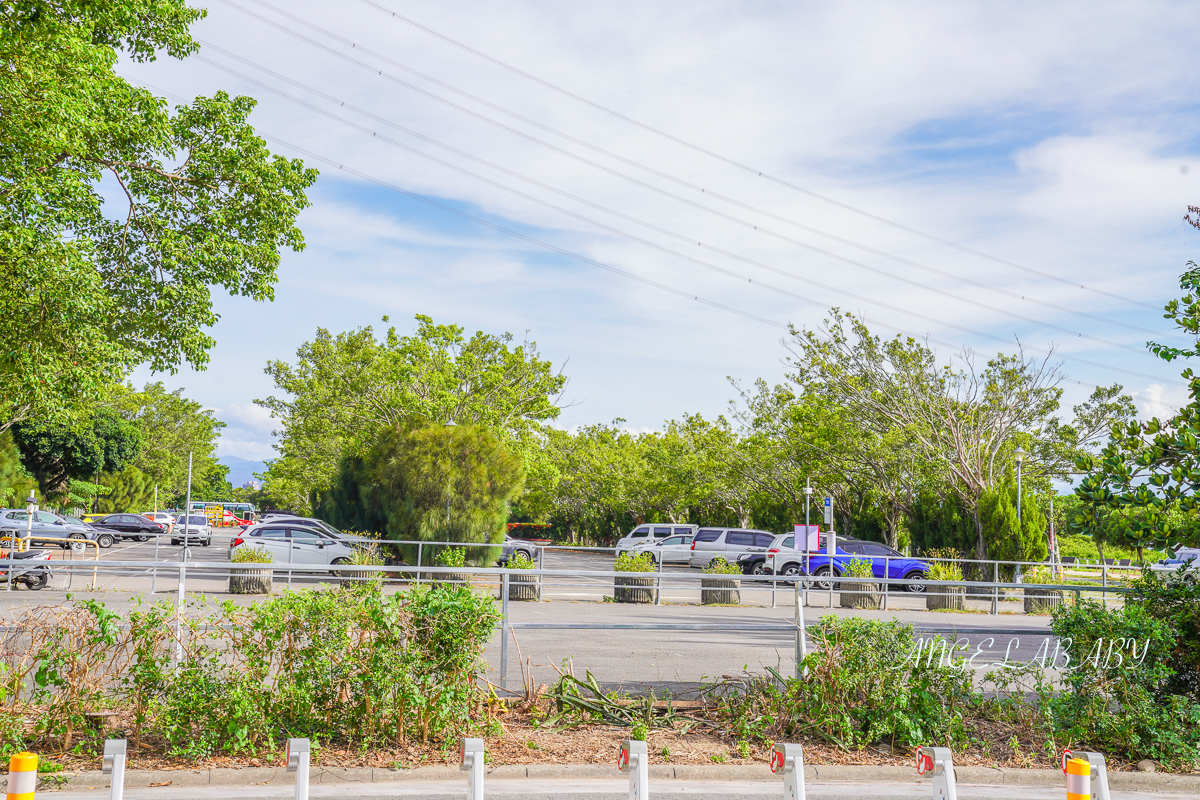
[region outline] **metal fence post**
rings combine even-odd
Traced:
[[[482,739],[474,738],[462,738],[460,744],[460,770],[467,772],[468,800],[484,800],[484,766],[485,762],[484,743]]]
[[[798,680],[803,677],[803,662],[807,654],[806,634],[803,607],[801,600],[800,581],[798,577],[794,581],[794,607],[796,631],[796,655],[795,676]]]
[[[648,800],[648,753],[646,741],[630,740],[623,740],[618,758],[618,767],[620,771],[629,773],[630,777],[629,788],[629,800]]]
[[[783,781],[785,800],[805,800],[806,796],[803,773],[803,758],[801,744],[775,743],[770,763],[772,773],[780,775]]]
[[[509,616],[509,575],[507,571],[502,574],[501,583],[502,605],[502,637],[500,675],[500,689],[507,689],[506,681],[508,661],[508,641],[510,629]]]
[[[992,601],[990,614],[994,615],[998,615],[998,600],[999,586],[993,586]],[[994,568],[993,583],[997,584],[999,583],[998,562],[993,563]]]
[[[1102,561],[1101,566],[1102,587],[1103,591],[1101,592],[1102,598],[1102,604],[1106,604],[1107,574],[1107,564]]]
[[[656,586],[654,596],[654,605],[660,605],[662,586],[662,579],[663,559],[661,556],[656,562],[657,573],[656,582]]]
[[[176,623],[177,631],[177,638],[175,651],[176,659],[176,670],[181,669],[183,657],[183,633],[182,617],[186,594],[186,566],[181,563],[178,568]]]
[[[423,546],[422,543],[418,542],[418,549],[416,581],[419,586],[421,581],[422,551]]]
[[[545,547],[539,547],[537,551],[537,567],[539,571],[538,580],[537,599],[538,603],[543,601],[543,584],[545,576],[541,572],[544,568]]]
[[[126,758],[127,741],[123,739],[105,741],[102,768],[102,774],[111,775],[110,800],[122,800],[123,790],[124,771]]]
[[[883,589],[882,610],[888,610],[889,593],[890,585],[890,557],[884,556],[883,584]]]
[[[309,790],[309,776],[310,740],[306,738],[295,738],[287,740],[287,756],[286,771],[296,773],[294,794],[295,800],[308,800]]]
[[[930,773],[932,778],[933,796],[936,800],[957,800],[955,776],[953,767],[952,752],[949,748],[920,746],[916,750],[916,768],[919,775]]]

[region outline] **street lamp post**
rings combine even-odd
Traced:
[[[1019,535],[1023,533],[1022,506],[1022,465],[1025,454],[1025,452],[1019,445],[1014,452],[1014,457],[1017,469],[1017,499],[1016,506],[1018,518],[1018,531]],[[1016,569],[1019,576],[1021,571],[1019,563]]]

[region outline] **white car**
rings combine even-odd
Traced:
[[[176,545],[182,541],[186,544],[195,541],[206,547],[211,544],[212,532],[207,516],[201,514],[181,515],[175,519],[175,526],[170,538],[171,544]]]
[[[349,562],[354,550],[350,544],[321,529],[301,524],[293,520],[291,524],[286,521],[261,523],[250,526],[233,538],[230,545],[229,556],[231,560],[236,549],[246,547],[264,549],[272,556],[272,563],[281,564],[339,566]]]
[[[640,525],[617,542],[616,553],[618,557],[624,552],[647,546],[657,540],[661,540],[671,537],[681,535],[693,536],[698,529],[698,525],[686,524],[678,524],[660,523]]]
[[[1161,574],[1182,573],[1188,580],[1195,581],[1200,579],[1200,548],[1181,548],[1177,549],[1173,557],[1150,565],[1150,571]]]
[[[159,511],[161,512],[145,512],[141,515],[147,518],[162,525],[167,533],[171,532],[175,524],[175,517],[168,513]]]
[[[674,563],[688,563],[691,553],[692,533],[677,535],[673,535],[663,539],[647,541],[634,546],[625,551],[636,555],[642,552],[649,552],[655,563],[669,564]]]

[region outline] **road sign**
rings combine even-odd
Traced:
[[[832,497],[824,497],[824,521],[827,526],[832,526],[833,522],[833,518]]]

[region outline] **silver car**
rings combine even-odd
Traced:
[[[32,521],[28,511],[24,509],[0,509],[0,537],[14,536],[20,539],[30,534],[34,540],[64,540],[58,546],[81,552],[87,548],[83,541],[96,541],[99,532],[85,525],[74,525],[58,515],[45,511],[34,511]]]
[[[738,555],[745,553],[765,553],[776,538],[776,534],[764,531],[734,528],[701,528],[695,535],[692,542],[689,566],[693,568],[703,568],[719,558],[731,564],[736,563]]]
[[[301,520],[294,519],[255,524],[235,535],[230,544],[229,556],[231,560],[236,550],[243,547],[264,549],[272,558],[274,564],[314,565],[326,565],[336,567],[349,563],[354,553],[354,547],[336,534],[332,534],[321,527],[301,524]]]

